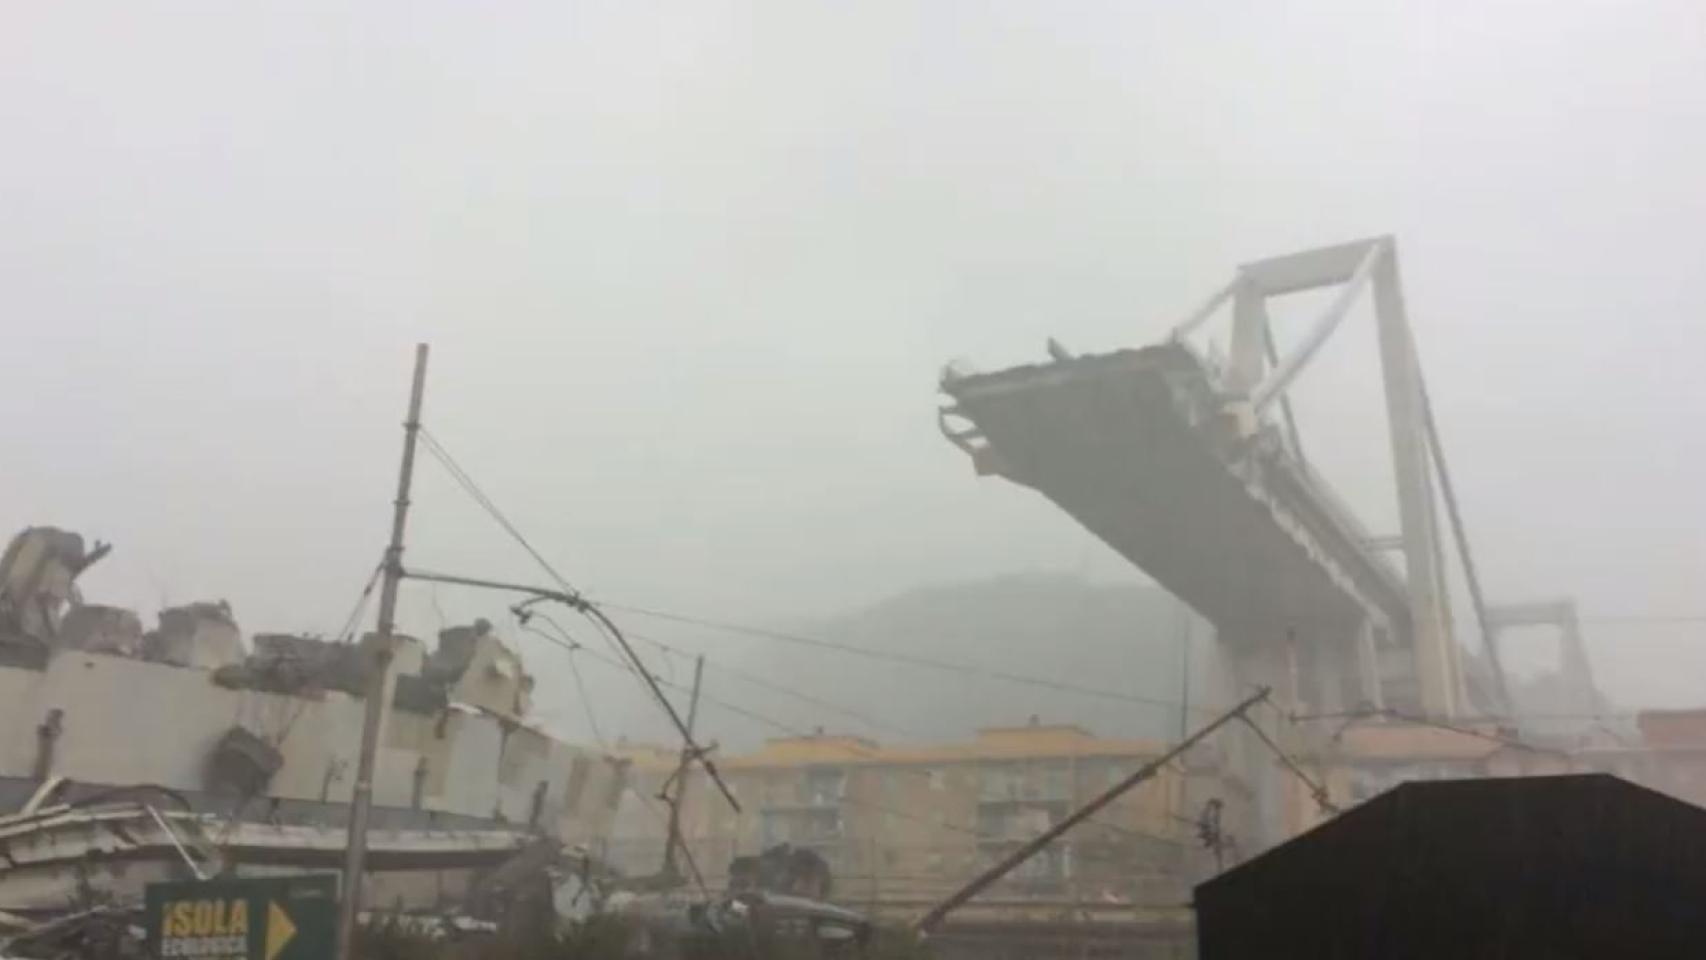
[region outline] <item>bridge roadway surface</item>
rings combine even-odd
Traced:
[[[1368,546],[1371,539],[1327,487],[1286,449],[1272,428],[1242,435],[1204,362],[1183,344],[1170,344],[1062,359],[985,374],[944,376],[942,389],[954,400],[942,419],[944,432],[971,455],[979,473],[998,475],[1042,493],[1127,559],[1215,624],[1224,643],[1262,647],[1295,631],[1301,647],[1321,649],[1320,638],[1333,649],[1356,636],[1366,618],[1385,619],[1400,641],[1407,640],[1409,619],[1406,589],[1396,570]]]

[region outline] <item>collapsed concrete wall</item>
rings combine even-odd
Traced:
[[[489,622],[481,619],[469,626],[455,627],[440,632],[437,648],[422,670],[424,675],[445,685],[452,700],[503,715],[519,718],[527,714],[531,706],[532,677],[527,673],[519,656],[494,633]]]
[[[0,797],[55,777],[99,785],[155,784],[183,792],[224,813],[253,801],[317,814],[349,802],[371,661],[358,645],[283,634],[260,634],[251,654],[228,602],[194,603],[161,610],[158,628],[145,634],[134,612],[82,603],[75,577],[108,551],[103,544],[87,549],[80,535],[39,526],[18,534],[0,556]],[[606,837],[627,775],[627,764],[559,741],[526,722],[533,682],[520,659],[483,621],[443,631],[431,659],[413,637],[394,637],[390,693],[375,781],[374,804],[396,810],[521,825],[577,844]]]
[[[59,635],[64,609],[81,601],[75,586],[76,577],[108,552],[109,547],[97,543],[93,549],[87,549],[80,535],[51,527],[31,527],[14,536],[0,556],[0,663],[38,668]]]
[[[196,603],[162,610],[159,615],[159,629],[149,634],[145,640],[144,653],[148,659],[183,667],[212,669],[240,662],[246,654],[241,634],[228,603],[221,601],[217,603]]]
[[[140,619],[134,612],[126,609],[96,605],[73,606],[63,617],[58,638],[59,645],[67,649],[131,656],[141,656],[144,646],[144,633]]]
[[[235,725],[277,750],[281,761],[268,776],[263,803],[270,799],[338,804],[349,802],[363,710],[362,699],[334,690],[299,696],[216,685],[209,672],[131,658],[65,650],[49,660],[43,670],[0,667],[0,780],[26,781],[47,774],[95,784],[155,783],[188,792],[210,791],[209,763]],[[532,825],[572,843],[606,837],[626,775],[626,766],[558,740],[511,717],[456,703],[434,712],[391,711],[384,730],[375,784],[376,805]]]

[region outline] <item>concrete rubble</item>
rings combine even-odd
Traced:
[[[84,603],[76,580],[109,549],[65,530],[35,526],[15,536],[0,557],[0,956],[121,956],[135,945],[132,916],[148,883],[167,879],[336,871],[346,848],[347,807],[368,662],[356,644],[272,632],[246,639],[229,603],[187,603],[161,611],[152,631],[130,610]],[[606,835],[628,777],[628,762],[554,739],[529,720],[533,677],[487,621],[444,630],[430,652],[414,638],[398,638],[391,707],[381,740],[364,901],[389,916],[415,916],[476,931],[532,912],[585,911],[594,901],[587,878],[609,874],[592,853]]]

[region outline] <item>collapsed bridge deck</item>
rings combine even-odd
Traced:
[[[1183,343],[1092,356],[1072,357],[985,374],[944,376],[942,387],[955,403],[941,414],[944,433],[971,455],[979,473],[998,475],[1037,490],[1215,624],[1227,643],[1261,644],[1294,633],[1300,639],[1353,635],[1372,614],[1401,631],[1408,620],[1407,596],[1399,575],[1368,546],[1370,538],[1270,430],[1239,430],[1205,363]]]

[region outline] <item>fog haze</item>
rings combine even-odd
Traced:
[[[974,475],[933,422],[940,365],[961,358],[983,369],[1042,358],[1046,336],[1085,352],[1153,342],[1244,260],[1376,234],[1395,234],[1420,351],[1486,586],[1496,601],[1576,596],[1602,686],[1620,704],[1697,704],[1706,657],[1706,439],[1699,274],[1706,261],[1706,6],[1685,0],[1636,3],[994,4],[394,4],[15,6],[0,33],[0,233],[1,529],[51,522],[118,545],[84,583],[90,598],[152,611],[162,603],[226,597],[247,630],[336,630],[384,545],[413,343],[432,342],[426,422],[562,571],[594,596],[763,624],[806,624],[924,585],[1030,571],[1125,585],[1143,578],[1034,492]],[[1396,528],[1372,334],[1356,315],[1298,385],[1305,449],[1377,530]],[[408,553],[419,566],[536,581],[535,567],[430,463],[423,464]],[[406,587],[402,626],[421,635],[480,614],[507,624],[501,600],[447,588]],[[522,638],[543,688],[567,684],[552,650]],[[652,629],[715,656],[715,633]],[[1521,641],[1518,666],[1545,663],[1545,643]]]

